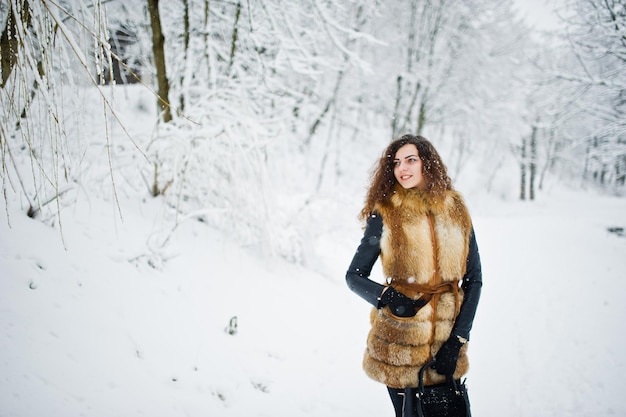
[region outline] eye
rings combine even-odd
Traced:
[[[418,158],[414,157],[412,157],[407,160],[411,163],[414,163],[418,161]]]
[[[400,165],[400,161],[398,160],[394,160],[392,166],[395,167],[396,167]]]

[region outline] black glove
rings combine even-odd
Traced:
[[[388,306],[394,315],[400,317],[413,317],[418,312],[416,311],[427,303],[420,299],[414,300],[399,292],[390,286],[385,290],[380,299],[379,306],[380,307]]]
[[[443,344],[435,356],[435,363],[431,366],[441,375],[452,375],[455,371],[460,349],[463,344],[456,335],[451,335],[449,339]]]

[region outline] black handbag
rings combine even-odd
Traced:
[[[449,374],[446,383],[424,386],[424,373],[426,369],[432,365],[435,361],[431,361],[423,366],[419,372],[419,380],[417,388],[406,388],[405,391],[403,407],[403,417],[471,417],[469,399],[465,381],[455,380]]]

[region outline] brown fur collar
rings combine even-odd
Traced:
[[[380,205],[376,208],[382,217],[384,226],[381,241],[381,258],[386,279],[404,287],[410,287],[411,283],[426,285],[433,285],[433,273],[437,267],[444,283],[462,279],[464,274],[469,247],[469,237],[471,230],[471,219],[461,196],[455,191],[449,190],[441,197],[435,197],[418,190],[398,187],[387,205]],[[437,252],[437,261],[438,265],[434,265],[434,255],[429,216],[434,224]]]

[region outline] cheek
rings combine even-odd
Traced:
[[[395,178],[398,179],[399,167],[397,166],[396,165],[393,169],[393,173]]]

